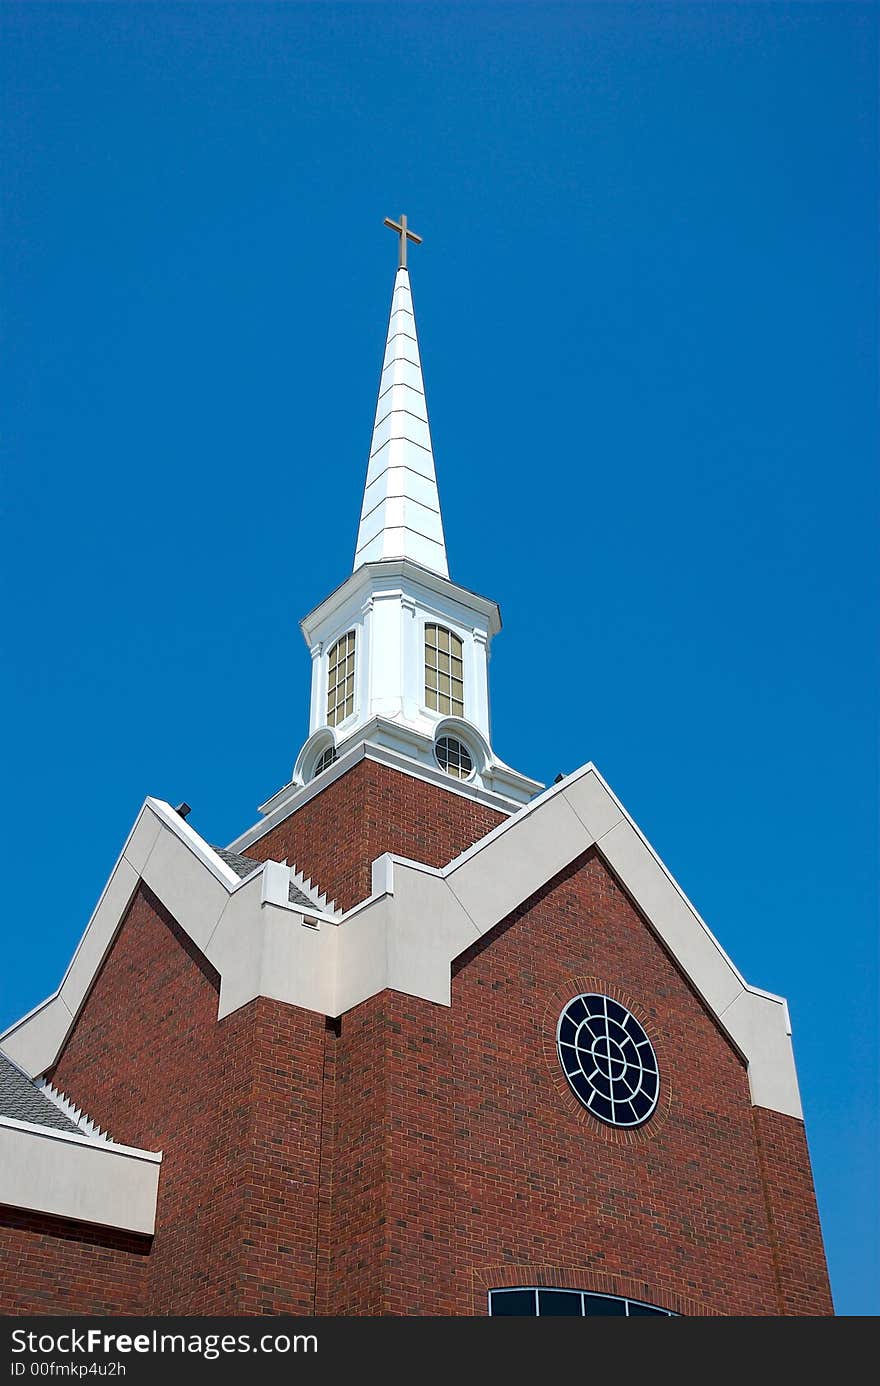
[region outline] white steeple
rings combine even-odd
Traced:
[[[502,626],[496,603],[450,581],[406,259],[407,241],[420,242],[402,215],[399,222],[386,221],[400,236],[399,257],[359,530],[352,574],[301,621],[301,628],[313,660],[309,735],[298,756],[290,782],[261,807],[265,814],[285,813],[346,771],[364,756],[508,812],[528,801],[542,786],[501,761],[491,744],[488,668],[491,642]]]
[[[408,270],[404,264],[397,269],[353,569],[371,561],[408,558],[443,577],[448,577],[447,559]]]

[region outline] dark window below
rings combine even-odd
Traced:
[[[596,1294],[567,1289],[539,1288],[518,1288],[489,1290],[489,1316],[575,1316],[579,1317],[608,1316],[656,1316],[673,1317],[677,1316],[671,1311],[622,1297]]]
[[[494,1316],[504,1315],[527,1316],[536,1316],[536,1296],[534,1290],[515,1290],[513,1291],[496,1291],[490,1293],[490,1313]]]

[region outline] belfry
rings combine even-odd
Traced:
[[[385,222],[398,235],[398,261],[351,573],[300,624],[312,662],[308,728],[284,783],[225,847],[205,841],[185,807],[146,797],[57,990],[0,1037],[0,1303],[7,1314],[515,1316],[825,1315],[833,1312],[784,999],[748,984],[592,762],[545,788],[498,757],[490,728],[489,653],[502,624],[497,602],[456,584],[450,574],[406,249],[422,242],[403,217]]]

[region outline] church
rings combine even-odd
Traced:
[[[390,318],[352,572],[300,624],[311,658],[309,729],[287,783],[260,806],[258,819],[224,847],[204,840],[185,805],[145,799],[57,991],[0,1036],[0,1308],[5,1314],[473,1316],[824,1315],[833,1314],[785,1000],[747,983],[592,762],[544,787],[500,758],[491,738],[489,650],[502,625],[497,602],[458,585],[449,572],[407,259],[418,238],[401,215]]]

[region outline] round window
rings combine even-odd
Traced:
[[[474,767],[472,758],[466,746],[456,738],[445,736],[438,739],[435,745],[435,756],[439,767],[452,776],[462,780],[468,779],[473,772]]]
[[[613,1126],[632,1127],[644,1123],[656,1108],[659,1092],[659,1073],[653,1048],[642,1026],[625,1007],[608,996],[597,994],[583,994],[570,1000],[561,1013],[557,1028],[557,1045],[560,1062],[568,1082],[580,1102],[598,1119]]]

